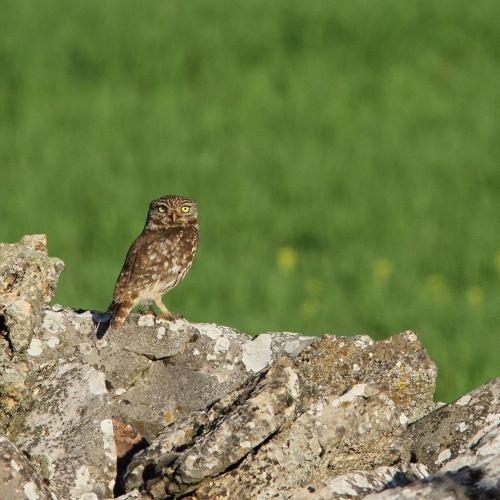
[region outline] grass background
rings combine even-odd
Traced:
[[[346,335],[365,333],[379,339],[411,327],[418,333],[439,368],[437,398],[449,400],[499,374],[500,223],[500,4],[494,1],[422,0],[418,2],[382,1],[164,1],[101,0],[40,2],[0,0],[0,241],[15,241],[26,233],[48,233],[50,254],[63,258],[66,266],[55,300],[69,306],[105,309],[130,242],[141,232],[150,199],[168,193],[186,194],[199,202],[202,243],[189,277],[168,296],[167,304],[192,320],[225,323],[251,333],[275,330]]]

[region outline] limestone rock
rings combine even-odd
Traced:
[[[271,368],[234,393],[220,400],[207,411],[200,411],[176,423],[159,435],[149,448],[136,457],[129,468],[128,488],[134,488],[141,485],[146,468],[151,480],[148,486],[148,491],[154,490],[165,491],[163,485],[157,485],[157,477],[170,478],[165,485],[172,492],[182,491],[189,488],[205,477],[216,475],[239,461],[275,432],[294,415],[296,401],[299,396],[297,375],[291,367],[292,363],[288,358],[280,358]],[[186,453],[179,453],[178,449],[184,449]]]
[[[220,421],[222,416],[228,414],[232,408],[244,401],[255,388],[261,377],[256,377],[253,381],[233,393],[222,398],[205,410],[199,410],[182,419],[173,422],[152,441],[149,446],[134,457],[129,465],[126,480],[127,491],[142,487],[146,484],[148,486],[159,481],[164,474],[164,469],[169,468],[182,453],[176,450],[184,450],[192,446],[197,437],[205,432],[216,427]]]
[[[413,443],[413,451],[417,461],[426,465],[431,472],[435,472],[459,455],[467,450],[469,440],[480,433],[484,434],[500,422],[500,378],[496,378],[460,398],[454,402],[440,407],[412,425],[410,429]]]
[[[485,432],[485,428],[481,430],[469,440],[467,450],[445,465],[435,476],[453,477],[462,484],[467,487],[471,496],[494,498],[500,498],[500,421],[496,420],[495,424]]]
[[[329,336],[314,340],[294,358],[276,361],[262,376],[267,377],[276,372],[276,367],[286,363],[295,380],[294,389],[288,396],[294,404],[284,420],[273,412],[265,416],[266,426],[258,430],[265,433],[255,440],[253,426],[262,427],[257,417],[247,410],[252,407],[253,380],[211,408],[208,414],[195,415],[166,429],[151,445],[150,449],[136,456],[129,468],[127,487],[131,489],[141,486],[141,480],[145,475],[149,478],[148,491],[160,499],[166,491],[177,494],[196,489],[194,495],[199,498],[209,498],[224,495],[246,498],[266,496],[299,488],[311,482],[347,471],[410,460],[409,445],[404,433],[408,422],[407,412],[413,419],[434,406],[432,398],[436,368],[412,332],[405,332],[388,340],[375,343],[368,337],[340,338]],[[283,384],[270,386],[259,406],[266,407],[282,390]],[[249,425],[241,431],[230,426],[241,419]]]
[[[231,392],[283,354],[295,355],[315,339],[291,333],[263,334],[257,337],[252,337],[227,327],[178,320],[174,323],[156,319],[151,315],[137,315],[133,314],[120,331],[108,331],[97,344],[113,399],[113,415],[130,425],[150,441],[169,424],[207,406]]]
[[[381,492],[367,495],[363,497],[366,500],[451,500],[466,500],[470,498],[479,498],[468,496],[466,489],[449,478],[439,478],[432,481],[433,482],[424,481],[413,483],[409,485],[392,489],[386,489]],[[487,497],[489,500],[495,497]]]
[[[29,372],[27,383],[30,388],[30,397],[26,405],[28,411],[17,414],[9,426],[9,437],[38,464],[43,478],[49,481],[53,491],[59,498],[80,498],[86,494],[93,494],[98,498],[104,498],[111,495],[116,474],[116,454],[108,393],[105,384],[105,375],[100,365],[90,325],[90,314],[65,314],[48,308],[44,313],[41,327],[32,337],[26,356]]]
[[[410,464],[411,465],[387,466],[382,466],[371,470],[348,472],[320,482],[316,482],[297,490],[288,498],[291,500],[345,500],[355,498],[363,498],[369,494],[401,486],[405,486],[419,479],[422,479],[428,476],[428,472],[424,465]]]
[[[406,427],[399,419],[400,414],[393,402],[378,390],[365,384],[358,384],[341,397],[331,396],[319,400],[306,412],[301,415],[289,426],[244,460],[238,468],[200,486],[195,493],[196,498],[207,499],[227,496],[244,499],[276,497],[286,498],[297,488],[316,480],[320,480],[332,474],[398,462],[403,452],[399,441]]]
[[[28,499],[47,500],[54,498],[37,473],[37,472],[27,459],[7,438],[0,436],[0,498],[7,500],[24,500]]]
[[[368,336],[346,337],[324,336],[312,343],[298,356],[297,361],[301,366],[300,370],[306,385],[304,404],[306,408],[311,398],[314,399],[321,395],[335,394],[339,395],[344,393],[357,383],[365,383],[378,388],[388,396],[405,415],[410,422],[420,418],[434,408],[433,396],[437,371],[435,364],[429,357],[415,334],[409,330],[376,343]]]
[[[23,237],[19,243],[11,244],[0,243],[0,431],[4,431],[7,424],[17,410],[18,406],[23,400],[27,392],[26,382],[27,368],[19,354],[27,348],[34,330],[39,327],[43,307],[52,298],[57,281],[64,265],[60,259],[47,257],[46,235],[29,235]]]
[[[12,244],[0,243],[0,314],[12,352],[20,352],[28,347],[33,330],[38,324],[43,306],[51,300],[60,274],[65,266],[60,259],[47,256],[46,235],[26,235],[18,243]]]
[[[122,500],[178,497],[196,499],[229,498],[327,499],[362,498],[500,498],[500,379],[496,379],[448,405],[437,408],[433,400],[436,368],[414,333],[408,331],[376,343],[367,336],[314,338],[292,333],[268,332],[253,338],[229,327],[184,321],[166,322],[149,315],[132,314],[120,330],[104,332],[95,325],[107,315],[47,306],[63,266],[61,261],[47,257],[45,237],[34,235],[12,245],[0,244],[0,431],[7,438],[0,438],[0,498],[104,499],[118,494]]]
[[[440,500],[445,498],[460,499],[471,498],[485,500],[500,498],[500,423],[497,423],[485,433],[480,432],[469,440],[467,449],[461,454],[449,462],[439,471],[433,475],[404,487],[386,490],[382,492],[365,497],[366,499],[375,500],[422,499]]]
[[[169,492],[183,491],[183,486],[195,484],[207,477],[213,477],[227,470],[229,466],[237,463],[251,451],[257,448],[270,436],[277,432],[283,424],[291,419],[295,412],[295,402],[299,396],[299,383],[297,373],[293,370],[291,360],[282,357],[272,366],[246,400],[236,407],[217,427],[203,435],[176,463],[174,480],[169,486]]]
[[[28,374],[28,365],[23,359],[16,362],[8,362],[0,363],[0,432],[5,432],[8,425],[17,411],[19,406],[26,397],[28,390],[26,383],[26,379]]]
[[[115,499],[120,500],[135,500],[139,499],[150,500],[151,497],[145,493],[138,490],[134,490],[117,497],[115,497]]]

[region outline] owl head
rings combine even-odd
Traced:
[[[167,195],[154,200],[150,203],[146,225],[146,229],[156,229],[170,227],[187,227],[188,225],[197,223],[197,207],[194,201],[186,197],[174,195]]]

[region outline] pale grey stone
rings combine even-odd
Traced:
[[[106,332],[97,344],[113,400],[113,414],[139,431],[146,439],[151,440],[167,425],[205,407],[235,390],[282,355],[294,356],[315,339],[292,333],[269,333],[253,337],[227,327],[205,323],[190,323],[184,320],[170,322],[155,318],[151,315],[132,314],[120,330]]]
[[[160,499],[166,491],[183,494],[193,488],[200,499],[223,494],[241,496],[249,495],[266,497],[284,491],[291,491],[315,480],[355,469],[410,461],[409,443],[404,432],[410,417],[415,418],[434,407],[432,397],[436,372],[435,367],[412,332],[405,332],[388,340],[375,343],[368,337],[343,338],[328,336],[305,342],[301,349],[296,343],[289,350],[299,347],[299,356],[286,358],[297,380],[292,413],[287,416],[286,425],[274,416],[276,428],[264,438],[265,444],[259,445],[253,437],[257,424],[248,411],[256,377],[247,376],[242,387],[213,406],[208,413],[201,410],[171,425],[154,440],[149,449],[136,456],[128,470],[127,487],[132,489],[140,486],[145,473],[148,478],[147,491]],[[273,359],[272,347],[275,334],[265,334],[248,350],[249,343],[243,344],[243,365],[247,361],[247,372],[251,372]],[[241,418],[248,424],[248,438],[244,439],[238,432],[225,432],[225,426]],[[282,340],[282,349],[291,342],[304,341],[297,336]],[[210,331],[215,340],[222,337],[216,331]],[[277,363],[285,363],[280,360],[271,365],[272,371]],[[217,445],[208,445],[212,438]],[[273,391],[266,393],[270,399]],[[234,434],[234,439],[225,437]]]
[[[59,306],[47,307],[63,265],[61,261],[47,257],[45,237],[33,235],[14,245],[0,245],[0,427],[11,441],[0,441],[0,498],[37,498],[102,499],[129,490],[119,498],[166,498],[172,495],[195,499],[228,498],[294,498],[495,498],[499,496],[500,378],[488,383],[447,406],[433,402],[436,368],[413,332],[407,331],[378,343],[366,336],[344,337],[306,337],[293,333],[269,332],[253,337],[224,326],[183,321],[167,322],[148,314],[131,314],[122,328],[102,334],[108,316],[104,313],[79,312]],[[132,426],[133,447],[121,460],[118,477],[112,417]]]
[[[234,498],[248,499],[257,498],[287,498],[298,488],[313,481],[323,479],[335,473],[393,463],[401,458],[402,451],[400,439],[406,427],[399,420],[399,412],[394,403],[376,388],[363,384],[358,384],[341,397],[331,396],[319,399],[308,410],[297,417],[293,423],[285,428],[242,462],[237,469],[210,481],[206,481],[197,490],[198,498],[213,498],[222,497],[226,491]]]
[[[51,500],[56,498],[44,484],[37,471],[27,459],[7,438],[0,436],[0,498],[6,500]]]
[[[295,412],[295,402],[299,396],[299,380],[290,360],[283,358],[273,365],[256,387],[241,404],[224,419],[216,428],[200,437],[186,453],[176,461],[176,468],[174,480],[169,486],[169,492],[183,491],[181,486],[195,484],[207,477],[213,477],[225,471],[230,466],[238,462],[280,429],[283,424],[291,419]]]
[[[146,499],[150,499],[151,497],[145,493],[138,490],[133,490],[129,492],[114,498],[117,500],[129,500]]]
[[[465,395],[451,403],[440,407],[410,426],[414,454],[417,461],[426,465],[431,472],[439,470],[449,462],[468,449],[468,443],[471,438],[479,433],[485,433],[500,422],[500,378],[496,378]]]
[[[322,394],[342,394],[358,383],[365,383],[376,387],[385,393],[403,413],[402,419],[411,422],[428,413],[434,406],[433,396],[437,371],[435,364],[430,358],[415,334],[411,331],[407,331],[376,343],[367,336],[339,337],[327,335],[319,338],[306,347],[297,358],[305,384],[308,388],[304,402],[307,407],[310,393],[313,399]]]
[[[46,235],[26,235],[17,243],[12,244],[0,243],[0,432],[5,432],[7,426],[22,402],[27,392],[25,381],[27,374],[26,366],[20,354],[27,349],[34,331],[39,327],[43,307],[52,298],[58,278],[64,267],[63,261],[47,256]]]
[[[311,483],[305,487],[295,490],[291,496],[284,495],[291,500],[346,500],[356,498],[363,498],[369,494],[400,486],[405,486],[419,479],[422,479],[428,476],[428,472],[425,466],[418,464],[408,464],[410,465],[390,466],[384,466],[378,467],[372,470],[362,470],[345,473],[320,482]]]
[[[12,244],[0,243],[0,313],[7,331],[8,340],[13,352],[19,352],[27,348],[33,331],[38,324],[41,311],[44,305],[49,302],[52,297],[60,274],[64,267],[64,263],[59,259],[47,256],[46,235],[26,235],[17,243]]]
[[[290,420],[295,410],[295,402],[299,396],[297,375],[294,371],[288,358],[280,358],[269,370],[250,382],[243,388],[217,402],[207,411],[196,412],[185,419],[177,422],[161,433],[148,449],[141,453],[132,461],[127,479],[128,488],[136,488],[141,484],[144,471],[148,467],[151,481],[148,485],[148,492],[152,489],[158,490],[156,475],[171,478],[163,487],[163,492],[167,486],[172,492],[188,489],[206,476],[216,475],[244,457],[271,435],[286,421]],[[177,452],[183,448],[185,453]],[[175,469],[175,476],[171,472]]]
[[[25,355],[29,373],[26,383],[29,387],[29,395],[25,404],[29,411],[18,413],[8,428],[9,436],[19,448],[29,454],[33,462],[38,464],[42,477],[50,482],[52,491],[60,498],[82,498],[87,494],[101,499],[111,495],[116,474],[116,457],[110,400],[106,386],[105,374],[100,364],[92,330],[83,326],[89,319],[80,317],[72,311],[55,311],[48,307],[42,314],[41,326],[33,335]]]
[[[480,431],[469,440],[467,449],[434,474],[422,480],[418,480],[405,487],[391,489],[375,494],[364,497],[369,500],[428,499],[434,500],[453,499],[460,500],[470,498],[482,500],[487,500],[500,498],[500,424],[497,423],[485,433]]]

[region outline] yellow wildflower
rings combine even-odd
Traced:
[[[305,285],[305,289],[308,293],[312,294],[316,294],[320,292],[322,287],[322,286],[321,282],[317,279],[313,278],[310,278],[306,281]]]
[[[448,288],[445,282],[443,275],[438,273],[434,273],[427,276],[425,280],[424,286],[435,296],[442,296],[446,294],[448,290]]]
[[[292,270],[296,267],[298,259],[298,255],[296,251],[291,247],[286,246],[280,248],[277,253],[277,263],[280,268],[286,271]]]
[[[484,300],[484,292],[482,288],[478,286],[471,286],[466,292],[466,299],[469,304],[473,306],[476,306],[481,304]]]
[[[500,275],[500,250],[498,250],[494,258],[494,265],[496,270]]]
[[[309,319],[313,317],[317,314],[319,307],[319,303],[317,300],[313,299],[308,299],[302,303],[300,310],[303,318]]]
[[[387,259],[383,258],[379,258],[374,261],[372,270],[374,278],[378,281],[382,282],[386,282],[390,276],[392,272],[392,265]]]

